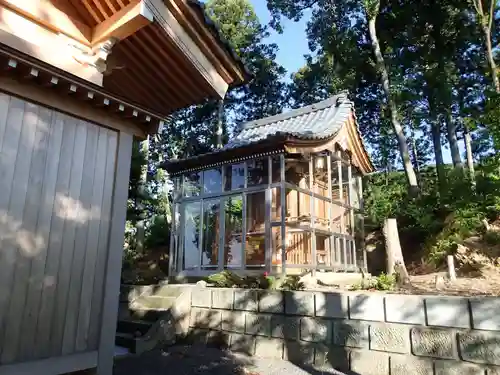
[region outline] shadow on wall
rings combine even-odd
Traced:
[[[496,353],[500,337],[497,332],[481,331],[488,322],[497,321],[498,301],[490,298],[472,299],[449,297],[429,297],[382,294],[347,294],[299,292],[273,292],[250,290],[234,290],[212,289],[221,296],[226,292],[234,295],[232,302],[234,310],[224,304],[224,297],[218,300],[212,297],[208,303],[211,308],[193,308],[191,316],[196,322],[196,327],[191,328],[190,342],[205,344],[215,347],[262,357],[285,359],[309,374],[321,374],[326,373],[360,375],[379,375],[417,371],[427,374],[440,373],[454,369],[464,375],[484,374],[486,367],[480,363],[500,364],[500,356]],[[211,289],[203,289],[208,296]]]
[[[109,224],[117,136],[114,132],[8,95],[0,94],[0,250],[0,365],[96,349],[99,337],[99,320],[101,309]]]

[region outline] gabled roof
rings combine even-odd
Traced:
[[[373,168],[357,126],[353,103],[348,98],[347,93],[342,93],[317,103],[280,114],[242,124],[237,135],[230,140],[223,148],[212,152],[183,159],[166,161],[162,166],[174,175],[181,172],[209,168],[222,164],[239,161],[282,152],[291,152],[296,147],[321,147],[338,139],[343,143],[346,139],[352,148],[351,152],[357,153],[366,171],[371,171]]]
[[[226,150],[250,145],[275,136],[288,136],[300,139],[311,140],[319,140],[329,138],[336,135],[351,114],[353,107],[352,102],[347,98],[347,94],[343,93],[320,102],[284,113],[246,123],[241,126],[240,131],[223,149]]]

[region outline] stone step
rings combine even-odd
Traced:
[[[183,287],[165,284],[153,289],[151,296],[162,297],[178,297],[183,291]]]
[[[127,348],[130,352],[131,353],[136,353],[136,339],[134,335],[129,333],[116,333],[115,338],[115,345],[125,348]]]
[[[149,322],[142,320],[118,320],[117,327],[116,331],[120,333],[128,333],[133,334],[137,337],[142,336],[148,332],[151,328],[153,322]]]
[[[144,296],[140,297],[135,300],[130,304],[129,308],[133,310],[140,309],[149,309],[166,310],[173,306],[178,296],[159,296],[153,295],[155,296]]]

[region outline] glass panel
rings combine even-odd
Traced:
[[[199,251],[200,229],[201,206],[201,202],[194,202],[192,203],[185,204],[184,209],[184,238],[183,261],[183,269],[189,269],[198,268],[200,256]]]
[[[225,204],[225,224],[224,247],[224,266],[233,268],[236,267],[241,267],[242,263],[242,258],[241,258],[243,246],[242,241],[242,211],[243,203],[242,196],[226,197]]]
[[[362,214],[355,214],[355,221],[354,230],[356,253],[358,264],[359,265],[364,267],[364,259],[363,255],[364,241],[364,218]]]
[[[188,197],[200,195],[201,187],[202,173],[200,172],[193,172],[185,175],[184,178],[183,188],[184,192],[184,196]]]
[[[331,171],[332,177],[332,199],[338,201],[339,201],[340,194],[339,189],[339,174],[338,170],[339,170],[338,166],[338,162],[332,159],[332,167]]]
[[[276,183],[281,182],[281,158],[278,154],[278,156],[273,156],[271,157],[272,167],[272,183]]]
[[[225,169],[225,176],[224,191],[230,191],[244,188],[244,182],[245,184],[244,175],[244,162],[239,164],[226,166]]]
[[[271,191],[272,200],[271,213],[271,221],[281,221],[281,188],[277,187],[279,188],[273,188]]]
[[[345,209],[344,207],[344,230],[343,232],[344,234],[353,235],[353,224],[351,218],[351,210],[349,209]]]
[[[326,155],[316,155],[313,159],[313,191],[317,194],[323,196],[328,197],[328,176],[327,159]]]
[[[328,210],[331,202],[317,198],[311,197],[314,203],[314,211],[315,227],[320,229],[327,230],[329,225],[329,221]]]
[[[220,204],[219,200],[210,200],[208,201],[204,201],[203,206],[203,233],[202,256],[202,267],[217,267],[218,263],[218,259],[220,224]]]
[[[336,204],[332,203],[332,227],[331,231],[335,233],[341,233],[341,218],[345,211],[345,208]]]
[[[286,264],[295,265],[307,265],[312,264],[312,259],[311,232],[307,232],[293,228],[286,228]]]
[[[174,177],[173,180],[173,196],[174,200],[177,200],[181,198],[182,194],[182,177]]]
[[[272,227],[272,238],[271,243],[272,249],[271,260],[274,272],[280,272],[282,264],[282,246],[281,227]]]
[[[320,234],[316,234],[316,248],[317,260],[317,264],[321,266],[332,266],[332,263],[330,247],[330,236]]]
[[[291,158],[287,158],[285,164],[285,181],[304,189],[309,189],[309,163],[308,159],[303,158],[299,159]]]
[[[222,171],[219,167],[219,169],[215,169],[207,170],[203,172],[203,177],[204,193],[216,193],[222,191]]]
[[[292,222],[297,224],[310,226],[311,214],[311,197],[304,193],[291,189],[287,189],[286,202],[287,222]]]
[[[337,236],[332,236],[332,243],[333,249],[332,247],[333,259],[333,265],[335,266],[339,266],[341,262],[341,250],[340,246],[341,239]]]
[[[254,186],[268,184],[269,178],[269,169],[268,158],[261,159],[253,160],[247,162],[248,172],[248,186]]]
[[[354,171],[353,178],[353,189],[352,206],[356,208],[361,208],[361,201],[362,197],[360,195],[360,191],[362,187],[362,180],[361,176],[357,170],[353,167],[353,173]]]
[[[350,191],[349,186],[348,169],[348,165],[342,164],[342,183],[343,187],[342,189],[343,197],[342,201],[346,204],[349,205],[349,195]]]
[[[247,195],[246,216],[246,243],[245,248],[246,266],[265,266],[265,200],[266,192],[259,192]]]

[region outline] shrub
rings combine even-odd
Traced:
[[[350,290],[371,290],[388,291],[395,290],[397,278],[396,275],[388,275],[382,272],[378,277],[374,277],[367,279],[363,279],[362,281],[351,286]]]
[[[257,276],[249,276],[241,277],[230,271],[224,270],[224,271],[211,275],[206,278],[207,283],[212,285],[213,287],[228,288],[241,288],[264,289],[295,290],[302,290],[306,287],[300,280],[299,276],[287,276],[283,279],[279,280],[272,276],[268,276],[267,273]]]

